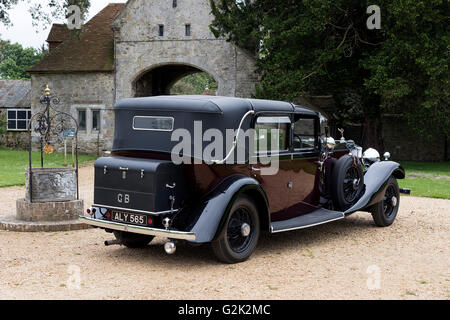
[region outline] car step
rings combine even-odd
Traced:
[[[343,212],[333,211],[322,208],[308,214],[297,217],[287,220],[275,222],[271,222],[271,233],[275,233],[306,228],[338,220],[345,218],[345,214]]]

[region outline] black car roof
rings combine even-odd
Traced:
[[[271,112],[273,111],[302,113],[312,115],[317,115],[317,112],[310,109],[292,104],[287,102],[267,100],[238,98],[217,96],[195,95],[181,95],[177,96],[161,96],[124,99],[117,102],[116,109],[142,110],[163,111],[179,111],[205,113],[235,113],[240,115],[248,111],[253,110],[258,113],[261,112]]]

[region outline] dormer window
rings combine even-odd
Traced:
[[[159,36],[162,36],[160,37],[164,36],[164,25],[159,25]]]

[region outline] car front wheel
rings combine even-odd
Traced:
[[[380,227],[387,227],[393,223],[397,215],[399,209],[400,201],[400,194],[397,179],[391,176],[388,182],[384,197],[382,201],[374,205],[371,209],[371,211],[375,224]]]
[[[231,264],[245,261],[251,256],[255,249],[260,235],[260,223],[257,209],[255,204],[249,197],[242,195],[233,204],[223,227],[217,239],[212,244],[213,251],[218,259],[223,262]]]

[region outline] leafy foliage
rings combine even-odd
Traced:
[[[187,76],[183,78],[174,85],[171,90],[171,94],[179,95],[186,94],[203,94],[207,85],[211,89],[217,89],[218,86],[214,79],[208,73],[202,72],[201,73],[197,73]]]
[[[46,53],[46,49],[23,48],[19,43],[12,44],[8,41],[0,41],[0,78],[13,80],[20,79],[29,79],[32,77],[25,71],[40,61]]]
[[[90,0],[47,0],[43,1],[39,0],[0,0],[0,24],[8,25],[12,24],[9,17],[9,11],[20,2],[26,2],[30,4],[29,11],[33,19],[33,24],[36,26],[40,25],[44,27],[51,24],[51,18],[56,18],[67,17],[67,8],[71,5],[78,5],[81,10],[82,18],[85,18],[90,6]]]
[[[342,122],[349,120],[365,121],[368,138],[374,146],[383,145],[376,128],[380,126],[379,120],[382,112],[403,114],[419,133],[450,135],[449,94],[449,72],[448,67],[450,47],[447,2],[443,0],[420,1],[416,0],[380,0],[376,2],[381,8],[381,30],[368,30],[366,23],[369,16],[366,11],[371,2],[363,0],[256,0],[252,1],[222,0],[210,0],[215,19],[210,27],[216,37],[224,37],[255,55],[263,81],[256,91],[256,97],[273,99],[292,100],[299,96],[333,94]],[[349,103],[349,96],[357,97]]]

